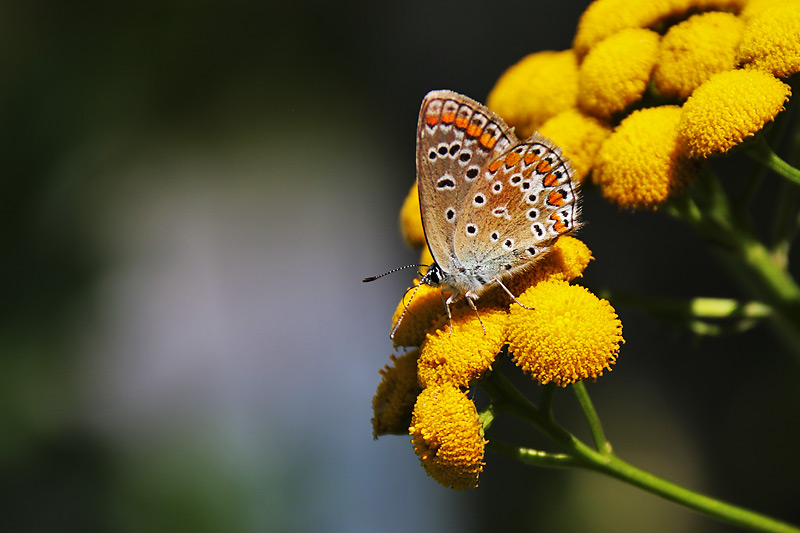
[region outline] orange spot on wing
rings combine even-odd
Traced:
[[[455,113],[451,112],[447,112],[449,113],[443,113],[441,116],[441,121],[445,124],[449,124],[453,123],[456,117]]]
[[[544,174],[548,172],[552,169],[552,166],[547,160],[543,160],[538,164],[537,168],[537,172]]]
[[[479,142],[481,145],[490,150],[494,148],[495,144],[497,143],[497,139],[490,134],[485,132],[481,136]]]
[[[506,167],[510,168],[517,164],[521,159],[521,157],[518,153],[514,152],[511,152],[505,159],[505,163]]]
[[[550,217],[551,220],[555,220],[556,221],[553,227],[558,233],[563,233],[567,228],[565,224],[561,221],[558,215],[554,213]]]
[[[426,115],[425,120],[426,124],[431,127],[435,126],[439,121],[439,116],[435,114],[430,114]]]
[[[496,172],[500,167],[503,161],[502,159],[496,159],[498,160],[494,160],[488,167],[489,172]]]
[[[529,165],[533,163],[538,160],[539,160],[540,156],[539,155],[532,152],[528,152],[524,157],[524,161],[526,165]]]
[[[552,205],[559,206],[559,207],[564,205],[564,198],[561,193],[557,191],[553,191],[549,194],[547,202]]]
[[[476,137],[481,134],[482,129],[479,125],[475,123],[471,123],[468,127],[466,131],[466,134],[471,137]]]
[[[552,187],[557,181],[557,179],[555,175],[551,173],[549,173],[544,177],[543,181],[543,185],[546,187]]]
[[[466,128],[468,124],[469,118],[465,116],[458,116],[455,120],[455,126],[460,129],[464,129]]]

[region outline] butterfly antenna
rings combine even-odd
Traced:
[[[362,282],[370,282],[378,279],[385,276],[404,269],[415,267],[425,267],[429,265],[414,264],[410,264],[412,265],[408,265],[396,268],[382,274],[376,276],[372,276],[362,279]]]

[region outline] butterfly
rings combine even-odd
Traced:
[[[575,230],[579,225],[579,194],[570,163],[553,142],[537,133],[521,142],[512,129],[495,113],[473,99],[449,90],[437,90],[427,94],[422,101],[417,128],[417,181],[423,229],[433,261],[419,283],[450,291],[445,306],[449,318],[451,305],[463,299],[477,312],[475,303],[484,292],[496,284],[503,288],[514,301],[521,304],[506,286],[503,281],[531,268],[544,257],[558,238]],[[402,319],[402,314],[392,332],[392,337]]]

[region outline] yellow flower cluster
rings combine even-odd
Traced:
[[[401,357],[393,357],[394,366],[380,371],[383,377],[373,402],[373,432],[375,437],[401,432],[404,427],[411,433],[415,450],[428,474],[444,485],[463,490],[475,486],[483,466],[484,439],[476,408],[465,392],[491,369],[497,357],[507,346],[513,362],[541,384],[552,383],[563,386],[600,376],[614,364],[622,341],[621,323],[610,304],[570,281],[582,275],[592,258],[591,252],[583,242],[572,237],[561,237],[534,268],[509,280],[506,284],[519,303],[513,301],[500,286],[490,289],[476,302],[478,313],[463,302],[451,306],[452,319],[448,320],[440,289],[422,285],[409,291],[398,305],[393,317],[395,346],[415,347]],[[419,207],[414,213],[412,200],[406,199],[401,219],[404,235],[409,235],[420,222]],[[426,246],[422,253],[421,264],[433,263]]]
[[[537,130],[561,146],[576,168],[576,179],[583,180],[589,174],[606,199],[620,206],[635,209],[654,209],[684,191],[698,173],[703,159],[729,150],[761,131],[783,108],[792,91],[781,79],[800,71],[800,0],[595,0],[580,19],[571,51],[533,53],[510,68],[498,81],[488,97],[488,105],[525,136]],[[564,94],[553,96],[556,81],[564,86]]]

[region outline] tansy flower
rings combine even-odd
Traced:
[[[714,154],[725,152],[757,133],[782,110],[791,93],[790,87],[769,74],[756,70],[747,69],[722,72],[715,75],[695,90],[693,94],[684,105],[678,127],[681,142],[688,146],[692,154],[705,157]]]
[[[400,226],[402,235],[405,242],[412,248],[420,248],[425,246],[426,242],[422,224],[417,183],[415,181],[404,201],[400,213]]]
[[[667,96],[683,99],[687,98],[695,88],[715,73],[733,69],[736,63],[736,47],[739,42],[744,24],[742,20],[730,13],[720,12],[709,12],[693,16],[670,28],[661,42],[659,56],[653,75],[653,80],[659,92]]]
[[[475,487],[483,467],[484,448],[486,443],[474,403],[456,386],[449,384],[431,386],[424,389],[417,399],[409,429],[414,449],[427,473],[442,485],[458,490],[463,490]]]
[[[610,127],[603,122],[593,117],[588,116],[575,109],[569,109],[554,116],[545,122],[539,129],[540,134],[551,139],[562,148],[564,154],[571,162],[575,171],[573,178],[581,183],[591,169],[596,154],[602,142],[611,132]]]
[[[595,162],[593,180],[600,188],[603,196],[617,205],[637,209],[652,209],[681,192],[696,174],[697,166],[689,157],[678,136],[677,126],[681,118],[681,108],[677,106],[662,106],[638,110],[626,117],[603,144]]]
[[[421,384],[426,387],[436,383],[448,383],[465,387],[469,386],[470,382],[482,376],[491,366],[505,342],[506,307],[496,308],[481,306],[478,314],[467,305],[459,305],[452,308],[452,332],[448,325],[428,334],[422,346],[418,366],[418,377]]]
[[[518,295],[537,283],[546,279],[554,279],[568,281],[580,277],[585,269],[593,258],[591,251],[583,242],[576,238],[569,236],[563,236],[558,239],[549,253],[532,268],[526,272],[509,280],[506,284],[513,294]],[[517,304],[510,302],[507,294],[500,288],[494,288],[492,295],[497,299],[502,298],[512,306]]]
[[[574,106],[577,92],[577,62],[574,54],[570,49],[561,52],[547,51],[535,53],[527,56],[511,67],[501,76],[487,98],[487,106],[499,115],[511,126],[515,127],[518,136],[523,139],[528,137],[547,119],[561,111]]]
[[[609,37],[595,46],[585,57],[578,74],[579,87],[578,94],[578,105],[582,111],[603,119],[608,119],[614,114],[622,111],[641,97],[647,87],[657,56],[660,37],[653,31],[637,28],[624,30]]]
[[[547,280],[530,288],[519,297],[519,301],[534,310],[517,306],[510,309],[508,324],[509,349],[516,364],[542,384],[553,382],[562,387],[584,379],[598,377],[616,361],[620,343],[624,341],[621,334],[622,326],[612,306],[605,300],[600,300],[585,288],[557,280]]]
[[[597,0],[590,5],[581,16],[573,43],[573,48],[581,59],[592,47],[606,38],[627,28],[647,28],[654,27],[664,19],[675,20],[690,12],[715,9],[736,11],[745,4],[747,0],[653,0],[644,2],[640,0]]]
[[[392,434],[405,434],[408,430],[414,405],[417,397],[422,390],[418,383],[417,374],[417,360],[419,356],[419,349],[414,349],[399,357],[390,356],[394,367],[385,366],[380,372],[382,379],[378,386],[372,403],[373,411],[373,435],[376,440],[380,435]]]
[[[392,327],[397,326],[394,333],[393,342],[395,346],[420,346],[428,331],[442,326],[447,320],[445,307],[443,302],[440,288],[423,284],[409,290],[398,305],[392,318]],[[402,315],[402,320],[398,323]]]
[[[742,66],[755,68],[783,78],[800,71],[800,1],[787,1],[779,3],[755,13],[745,26],[739,46],[737,59]]]
[[[748,20],[757,15],[766,9],[774,6],[781,5],[797,4],[799,0],[748,0],[741,10],[739,15],[743,20]]]

